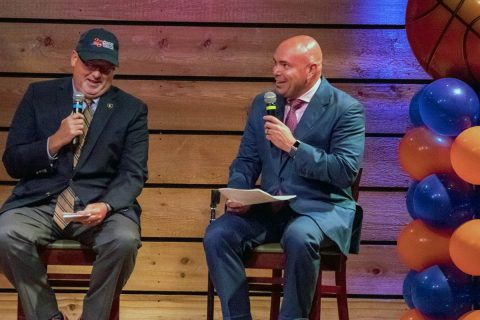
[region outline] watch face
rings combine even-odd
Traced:
[[[293,145],[293,147],[298,148],[300,143],[300,141],[298,140],[296,140]]]

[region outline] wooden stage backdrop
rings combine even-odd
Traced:
[[[407,0],[210,0],[146,1],[90,0],[67,1],[53,0],[35,1],[18,0],[0,2],[0,147],[3,151],[13,113],[29,83],[70,74],[69,56],[80,34],[88,28],[101,26],[115,32],[120,40],[120,64],[114,84],[148,102],[150,138],[149,180],[140,198],[144,211],[142,219],[143,246],[140,250],[135,271],[125,288],[121,308],[122,319],[204,319],[206,315],[206,296],[207,272],[201,241],[209,216],[209,188],[226,185],[228,167],[237,150],[250,101],[255,94],[272,87],[272,52],[281,40],[297,34],[307,34],[316,38],[324,50],[324,75],[335,85],[351,94],[365,105],[367,124],[366,150],[360,200],[365,210],[361,252],[348,260],[348,293],[352,320],[398,319],[406,308],[401,296],[403,279],[408,269],[401,265],[395,251],[396,238],[402,227],[410,221],[405,204],[405,192],[410,180],[399,168],[397,154],[398,142],[409,127],[408,106],[411,98],[430,78],[417,63],[409,47],[404,28],[404,17]],[[0,274],[0,310],[3,319],[15,319],[16,296],[10,284]],[[60,305],[73,317],[79,314],[82,293],[59,293]],[[253,298],[254,319],[267,319],[268,302],[264,296]],[[0,201],[7,197],[15,182],[0,168]],[[322,311],[325,319],[337,319],[336,310],[332,300],[326,299]]]

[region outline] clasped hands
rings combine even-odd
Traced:
[[[86,206],[84,210],[77,211],[76,214],[80,214],[81,216],[73,218],[71,221],[77,222],[89,227],[93,227],[98,225],[103,222],[108,212],[107,204],[103,202],[98,203],[92,203]]]

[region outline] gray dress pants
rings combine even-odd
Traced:
[[[84,300],[82,319],[89,320],[95,320],[108,319],[113,299],[119,295],[134,268],[137,251],[141,245],[138,225],[130,219],[120,214],[109,214],[101,224],[95,227],[89,228],[78,223],[71,223],[62,231],[53,220],[53,211],[56,203],[52,202],[32,207],[25,207],[9,210],[0,215],[0,269],[18,291],[26,317],[30,320],[45,320],[59,313],[57,302],[53,291],[47,282],[46,270],[38,254],[38,248],[45,246],[58,239],[73,239],[93,248],[97,255],[92,271],[90,285]]]

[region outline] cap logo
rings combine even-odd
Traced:
[[[104,40],[98,39],[100,38],[95,38],[92,44],[100,48],[101,47],[106,48],[112,50],[114,50],[114,44],[111,42]]]

